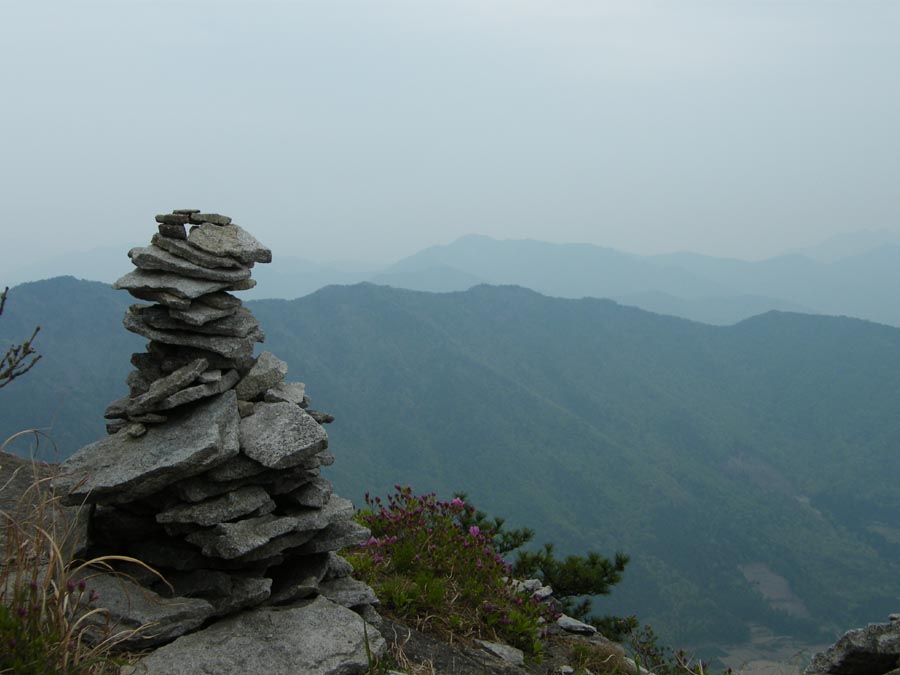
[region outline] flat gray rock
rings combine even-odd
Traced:
[[[160,402],[154,410],[164,411],[219,394],[231,389],[239,379],[239,375],[236,370],[229,370],[225,375],[214,381],[206,384],[199,384],[178,391]]]
[[[240,454],[212,470],[204,476],[215,482],[228,482],[253,476],[268,471],[265,466],[241,454]]]
[[[160,223],[158,226],[158,231],[159,235],[168,239],[186,240],[187,236],[184,224],[178,224]]]
[[[241,338],[213,335],[204,335],[193,332],[183,331],[171,331],[156,329],[144,322],[142,315],[144,308],[137,306],[131,306],[123,318],[123,324],[127,330],[152,340],[166,344],[196,348],[219,354],[227,359],[238,359],[247,358],[252,354],[253,346],[253,338]],[[214,367],[219,364],[209,364]]]
[[[249,484],[250,478],[228,482],[215,482],[210,480],[204,475],[180,480],[172,486],[179,499],[190,502],[200,502]]]
[[[213,213],[200,213],[199,211],[190,215],[190,221],[195,224],[210,223],[220,226],[228,225],[232,222],[232,218],[224,215]]]
[[[325,578],[329,580],[347,577],[353,573],[354,569],[351,563],[336,553],[328,552],[328,569]]]
[[[274,470],[265,475],[261,475],[256,479],[266,487],[267,491],[273,496],[285,495],[320,477],[318,468],[305,468],[306,463],[314,460],[316,456],[313,457],[301,464],[288,470]]]
[[[521,667],[525,666],[524,652],[514,647],[505,644],[481,640],[475,640],[484,650],[493,655],[514,666]]]
[[[225,291],[217,291],[197,298],[198,301],[217,309],[235,309],[241,306],[242,302],[241,300]]]
[[[333,422],[335,418],[331,414],[311,409],[307,409],[307,413],[319,424],[329,424]]]
[[[313,508],[298,510],[291,510],[288,514],[295,519],[294,531],[315,531],[324,529],[334,523],[352,518],[356,512],[351,501],[333,494],[326,504],[321,508]]]
[[[285,402],[292,403],[299,406],[303,403],[305,395],[305,387],[304,383],[292,382],[279,382],[264,392],[263,400],[266,402]]]
[[[130,423],[129,421],[125,420],[118,420],[118,421],[107,423],[105,426],[106,430],[109,435],[113,435],[126,428]]]
[[[214,617],[233,613],[242,609],[258,606],[267,600],[271,594],[272,580],[268,578],[239,576],[216,570],[198,570],[188,573],[170,573],[165,576],[172,585],[176,594],[185,597],[198,597],[210,603],[214,609]]]
[[[201,597],[205,599],[225,596],[231,593],[233,584],[233,577],[226,572],[215,570],[197,570],[189,572],[167,572],[166,579],[170,584],[175,595],[187,597]],[[164,588],[163,584],[155,584],[155,588]],[[170,592],[167,586],[165,591]]]
[[[585,623],[563,614],[556,621],[557,625],[565,631],[576,634],[591,635],[597,632],[597,630],[594,626]]]
[[[263,488],[256,486],[247,486],[203,502],[179,505],[156,514],[156,522],[161,523],[191,523],[203,526],[211,526],[245,516],[266,505],[270,505],[274,507],[274,503]]]
[[[146,374],[139,370],[130,371],[126,379],[126,384],[129,388],[129,393],[132,398],[136,397],[147,392],[152,384],[156,379],[160,379],[164,375],[160,374],[157,378],[149,378]]]
[[[162,224],[166,224],[185,225],[189,223],[191,217],[187,214],[179,213],[174,213],[170,214],[164,214],[156,215],[155,218],[156,222]]]
[[[332,485],[328,480],[321,478],[317,478],[312,481],[285,495],[285,499],[291,503],[300,506],[314,508],[320,508],[326,505],[331,498],[333,490]]]
[[[155,359],[149,354],[145,352],[140,352],[131,354],[130,363],[151,382],[163,376],[163,373]]]
[[[347,520],[336,523],[319,532],[308,542],[297,549],[295,553],[299,555],[308,555],[318,553],[325,553],[338,550],[347,546],[355,546],[366,540],[371,534],[370,530],[352,520]]]
[[[167,416],[154,413],[147,413],[139,415],[128,415],[128,421],[146,424],[160,424],[166,422],[168,418]]]
[[[186,240],[186,234],[182,237],[171,237],[164,236],[160,233],[153,236],[151,243],[157,247],[165,250],[171,254],[184,259],[199,266],[213,269],[220,268],[242,268],[241,263],[233,258],[212,255],[191,245]]]
[[[207,360],[210,369],[218,369],[223,370],[243,368],[245,373],[252,365],[252,356],[238,359],[227,358],[217,353],[205,349],[165,343],[151,340],[147,345],[147,352],[158,364],[160,370],[164,373],[172,372],[198,358],[203,358]]]
[[[202,358],[195,360],[170,374],[155,381],[151,384],[146,392],[130,400],[126,406],[126,412],[130,417],[147,413],[156,409],[156,405],[166,398],[186,387],[197,379],[199,375],[207,369],[208,361]]]
[[[264,351],[259,356],[251,369],[236,387],[237,399],[251,401],[266,390],[283,381],[288,369],[287,364],[268,351]]]
[[[230,284],[225,290],[232,291],[236,291],[249,290],[256,287],[257,283],[254,279],[249,278]]]
[[[184,538],[188,535],[208,529],[208,525],[205,526],[188,522],[174,523],[166,523],[162,525],[165,533],[174,538]],[[245,519],[254,518],[270,514],[276,510],[277,506],[274,501],[269,500],[262,503],[256,508],[238,516]],[[223,495],[218,496],[220,499]]]
[[[262,547],[277,537],[294,532],[296,527],[296,519],[289,517],[281,517],[273,515],[267,515],[262,517],[246,519],[232,523],[222,523],[210,529],[189,534],[186,538],[188,542],[200,547],[204,556],[228,559],[237,558]]]
[[[152,427],[141,438],[133,439],[122,433],[107,437],[83,448],[60,466],[61,476],[54,483],[59,492],[67,495],[65,502],[72,504],[87,502],[123,503],[151,495],[176,480],[200,474],[236,455],[239,451],[237,403],[234,393],[230,391],[198,406],[187,413],[171,417],[166,424]]]
[[[249,310],[242,307],[228,315],[196,326],[175,318],[167,308],[158,306],[144,307],[141,312],[142,320],[147,324],[155,328],[163,330],[187,331],[204,334],[238,337],[252,337],[255,341],[262,342],[264,337],[257,320]],[[217,312],[221,310],[211,310]]]
[[[125,418],[127,415],[127,407],[131,399],[127,395],[110,403],[104,412],[104,419],[114,419]]]
[[[206,222],[192,230],[188,236],[188,241],[196,247],[208,253],[218,256],[230,256],[244,263],[254,262],[265,263],[271,262],[272,256],[271,250],[265,247],[249,233],[239,226],[231,224],[223,226],[219,226]]]
[[[275,538],[259,548],[232,560],[234,562],[243,565],[265,560],[289,551],[293,550],[309,541],[315,533],[303,531],[305,532],[291,532]]]
[[[272,592],[268,602],[275,605],[282,604],[309,597],[318,593],[318,586],[328,572],[329,557],[326,553],[310,556],[305,556],[294,561],[287,565],[282,565],[274,571],[272,588]]]
[[[177,309],[168,307],[169,316],[176,320],[193,327],[201,326],[207,323],[233,315],[237,310],[237,308],[215,308],[203,303],[198,300],[193,300],[188,309]]]
[[[225,267],[210,268],[198,265],[155,245],[145,247],[136,247],[131,249],[128,254],[134,264],[141,270],[158,271],[171,273],[198,279],[236,283],[249,278],[251,274],[250,268],[244,267],[231,268]]]
[[[327,435],[321,427],[299,407],[289,403],[265,403],[256,405],[254,415],[240,419],[240,441],[242,452],[247,456],[270,468],[279,469],[295,466],[319,452],[327,448]]]
[[[191,300],[163,291],[158,291],[135,289],[129,289],[129,293],[136,298],[161,304],[174,309],[188,309],[191,305]]]
[[[94,604],[108,610],[110,622],[117,631],[141,630],[120,644],[123,648],[142,649],[168,642],[198,627],[208,618],[214,614],[214,607],[205,600],[185,597],[165,598],[125,578],[103,573],[93,573],[89,571],[83,576],[88,590],[98,592],[101,598]],[[97,613],[85,619],[89,624],[101,628],[107,619],[104,613]]]
[[[132,675],[362,675],[369,670],[369,654],[379,655],[385,650],[385,641],[374,627],[366,624],[352,611],[320,597],[301,606],[286,608],[262,608],[223,620],[201,631],[182,637],[170,644],[157,650],[137,663]]]
[[[268,604],[275,605],[279,605],[291,603],[304,599],[319,595],[319,580],[314,576],[308,575],[306,576],[297,576],[283,586],[272,592],[268,600]]]
[[[202,372],[198,377],[197,382],[204,384],[212,384],[221,380],[223,376],[221,369],[213,369]]]
[[[222,597],[209,599],[215,610],[217,616],[230,615],[242,609],[257,607],[266,601],[271,595],[272,580],[268,578],[246,577],[234,576],[230,593]]]
[[[350,577],[344,577],[335,579],[322,581],[319,585],[320,594],[339,605],[349,608],[364,604],[377,604],[378,600],[373,590],[366,584]]]
[[[165,293],[182,299],[189,300],[227,288],[233,282],[201,279],[193,279],[170,273],[147,271],[140,269],[136,269],[122,277],[113,284],[113,289],[124,290],[131,292],[137,291],[148,293]],[[161,304],[170,304],[166,301]]]
[[[252,484],[261,485],[272,496],[287,494],[320,476],[318,469],[306,467],[319,461],[320,453],[298,465],[287,469],[269,469],[264,467],[262,472],[250,470],[250,465],[245,465],[243,460],[260,464],[241,455],[234,457],[201,476],[197,476],[178,481],[171,487],[182,501],[197,502]],[[224,481],[225,476],[233,472],[244,473],[245,475]],[[239,461],[242,467],[228,466]],[[222,467],[222,473],[217,471]],[[214,474],[216,479],[211,479]]]

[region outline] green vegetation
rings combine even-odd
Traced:
[[[381,601],[380,611],[390,618],[436,636],[450,644],[469,644],[474,638],[505,642],[539,658],[551,645],[562,646],[576,672],[624,673],[621,650],[616,644],[581,642],[552,637],[545,627],[559,616],[553,601],[542,602],[518,582],[537,572],[544,583],[555,583],[553,599],[569,599],[568,606],[584,614],[590,603],[572,604],[572,598],[589,594],[607,594],[620,579],[629,558],[617,553],[613,561],[593,552],[584,557],[572,555],[561,561],[554,556],[552,543],[535,553],[520,551],[514,564],[508,564],[503,555],[529,542],[534,532],[528,529],[506,530],[503,518],[490,519],[458,493],[451,501],[438,500],[435,494],[415,495],[410,487],[395,486],[395,491],[384,500],[366,495],[366,508],[358,511],[357,520],[371,529],[372,536],[359,547],[342,552],[354,564],[356,576],[372,586]],[[635,618],[621,619],[606,617],[607,635],[628,644],[636,661],[658,675],[703,675],[709,671],[706,664],[662,645],[650,626],[640,626]],[[374,659],[370,661],[372,672],[379,672]],[[402,659],[402,653],[387,657],[394,660]]]
[[[709,675],[711,671],[709,664],[681,649],[676,650],[661,643],[654,630],[648,624],[640,625],[634,616],[620,621],[623,633],[620,637],[629,647],[636,663],[655,675]],[[732,670],[729,666],[721,675],[731,675]]]
[[[395,486],[395,491],[383,504],[380,497],[366,498],[367,509],[358,514],[358,520],[372,531],[370,539],[348,555],[359,576],[372,586],[386,609],[399,620],[420,630],[434,634],[449,642],[481,638],[508,643],[532,654],[540,651],[539,633],[542,622],[554,620],[553,609],[539,602],[526,593],[517,592],[511,582],[512,568],[494,547],[494,539],[503,535],[498,531],[471,524],[474,508],[458,497],[450,501],[439,501],[434,494],[415,496],[410,487]]]
[[[558,559],[585,550],[626,550],[632,559],[614,594],[593,599],[597,615],[638,613],[668,642],[708,653],[707,647],[746,640],[751,623],[808,641],[827,642],[848,627],[880,620],[894,609],[884,591],[900,577],[900,546],[892,533],[900,501],[893,477],[900,474],[900,329],[845,318],[772,313],[729,327],[714,327],[648,313],[596,299],[559,300],[514,287],[479,287],[467,292],[438,295],[364,285],[328,288],[300,300],[248,302],[267,334],[265,347],[289,363],[291,379],[305,381],[314,406],[337,415],[328,432],[337,461],[328,474],[339,492],[361,503],[364,491],[385,495],[396,482],[445,495],[462,488],[487,512],[511,514],[511,528],[529,523],[538,542],[553,541]],[[18,342],[39,323],[42,361],[27,377],[0,392],[0,436],[54,422],[53,434],[64,455],[103,434],[102,409],[124,390],[130,352],[142,349],[142,342],[121,329],[121,314],[132,299],[100,284],[57,279],[13,288],[14,301],[0,323],[0,338]],[[768,599],[740,568],[759,563],[786,582],[799,602],[786,607]]]
[[[554,541],[558,558],[587,549],[627,550],[633,562],[613,595],[593,600],[597,615],[639,613],[668,642],[695,650],[748,640],[751,623],[813,642],[827,642],[847,627],[880,619],[892,609],[884,591],[900,573],[896,547],[865,525],[892,522],[887,511],[900,509],[900,498],[889,476],[899,475],[900,330],[849,319],[772,313],[728,328],[712,327],[617,306],[609,301],[551,299],[520,288],[479,287],[463,293],[437,295],[364,286],[328,289],[293,302],[261,301],[251,307],[268,333],[266,347],[290,363],[290,376],[305,381],[315,404],[337,416],[328,433],[338,461],[330,471],[337,488],[356,500],[367,490],[383,494],[397,481],[444,495],[462,487],[485,511],[514,514],[513,528],[528,522],[539,541]],[[769,600],[742,574],[741,565],[761,562],[785,580],[802,605],[791,614]],[[853,506],[853,521],[843,515],[843,503]]]
[[[570,555],[563,560],[556,559],[553,543],[545,543],[542,549],[535,551],[519,550],[511,567],[514,577],[520,579],[537,578],[545,585],[553,588],[555,598],[560,602],[565,613],[580,620],[592,622],[598,626],[608,623],[609,618],[591,617],[592,602],[590,596],[608,595],[613,585],[620,582],[629,557],[622,553],[616,553],[613,560],[604,557],[595,552],[589,552],[586,556]],[[473,527],[490,534],[491,547],[500,555],[505,555],[528,544],[534,539],[535,532],[532,528],[506,529],[506,520],[500,517],[489,518],[485,512],[468,505],[459,515],[459,525],[464,530],[469,530]],[[467,493],[459,492],[454,494],[455,500],[467,503]]]
[[[604,595],[608,594],[612,585],[618,583],[629,559],[625,554],[617,553],[614,560],[609,560],[592,551],[585,557],[570,555],[561,561],[555,557],[553,544],[548,543],[538,552],[520,552],[513,568],[513,573],[520,578],[529,577],[537,577],[552,588],[568,614],[579,619],[591,620],[590,614],[592,602],[589,596]],[[581,597],[580,602],[575,602],[576,597]]]

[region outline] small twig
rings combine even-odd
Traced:
[[[30,371],[41,358],[31,345],[41,328],[37,325],[29,338],[19,345],[11,345],[0,361],[0,389],[14,380]],[[2,315],[7,300],[8,286],[0,294],[0,315]]]

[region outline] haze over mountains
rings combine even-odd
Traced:
[[[900,234],[884,230],[865,230],[832,238],[813,247],[756,262],[686,253],[643,256],[587,244],[554,244],[533,240],[498,240],[472,234],[445,245],[432,246],[390,265],[354,262],[321,263],[293,257],[277,257],[273,265],[258,271],[258,287],[245,295],[251,299],[300,297],[328,285],[369,281],[401,288],[439,292],[465,290],[480,283],[521,285],[547,295],[571,298],[589,297],[608,298],[651,311],[718,325],[728,325],[770,310],[845,315],[900,326],[900,305],[894,301],[895,289],[900,287]],[[68,274],[81,278],[112,282],[121,272],[121,248],[106,247],[6,273],[10,284]]]
[[[557,541],[562,551],[625,551],[633,557],[624,583],[597,607],[600,612],[637,613],[681,645],[706,646],[746,640],[752,624],[808,640],[827,640],[848,627],[881,619],[900,602],[900,532],[897,528],[900,422],[900,329],[852,319],[771,312],[729,327],[714,327],[618,305],[608,300],[551,298],[523,288],[479,286],[465,292],[435,294],[364,285],[326,288],[295,301],[267,300],[248,303],[268,335],[265,346],[289,362],[291,378],[306,381],[314,406],[337,415],[329,430],[337,462],[329,473],[339,491],[359,501],[365,491],[383,495],[396,483],[410,483],[417,491],[467,491],[480,507],[538,531],[537,541]],[[101,284],[61,278],[15,287],[0,325],[0,341],[15,340],[37,322],[42,326],[38,346],[45,359],[25,378],[0,392],[0,437],[30,426],[47,426],[63,456],[103,434],[102,409],[122,392],[130,353],[143,343],[120,327],[121,314],[132,299]]]

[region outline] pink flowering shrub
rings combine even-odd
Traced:
[[[555,619],[550,609],[527,595],[517,594],[510,582],[511,568],[493,545],[495,533],[485,524],[472,524],[476,509],[458,496],[450,501],[439,501],[434,494],[413,495],[411,488],[395,486],[395,493],[384,501],[366,496],[367,509],[360,511],[357,518],[373,532],[370,539],[348,555],[360,576],[374,588],[387,612],[423,631],[454,638],[479,638],[506,642],[533,654],[540,649],[539,637],[543,623]]]

